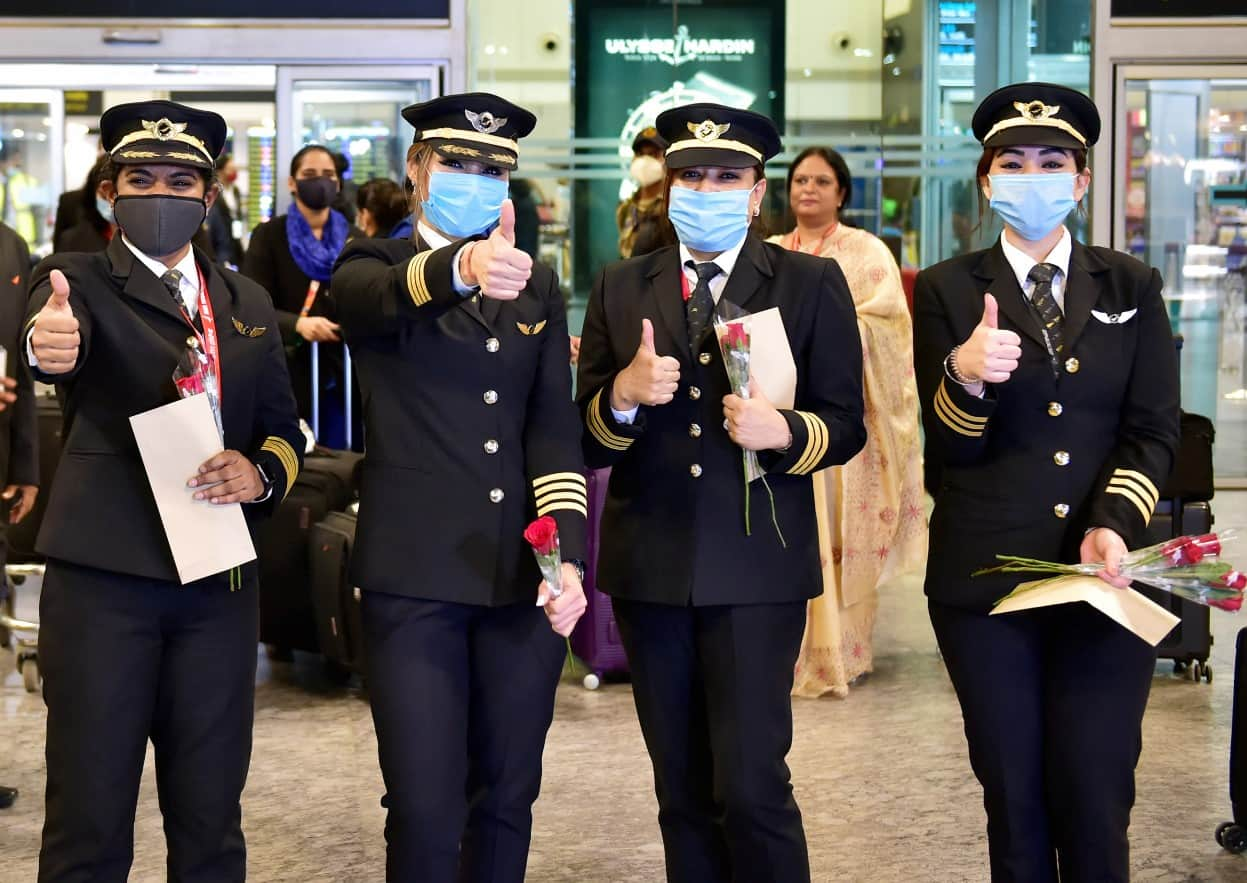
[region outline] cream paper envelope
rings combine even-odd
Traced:
[[[778,307],[774,307],[748,316],[743,319],[750,336],[750,371],[769,401],[781,410],[794,408],[797,371],[788,339]],[[726,333],[724,325],[716,323],[716,333],[720,338]]]
[[[1180,621],[1179,618],[1132,589],[1116,589],[1095,576],[1070,575],[1048,580],[1044,585],[1021,592],[1001,602],[991,611],[992,615],[1084,601],[1153,646],[1158,645]],[[1044,580],[1021,583],[1018,588],[1024,589]]]
[[[130,420],[174,560],[180,582],[186,584],[254,560],[256,555],[240,503],[217,505],[192,498],[195,491],[186,484],[203,462],[221,451],[221,442],[206,394],[200,394],[132,416]]]

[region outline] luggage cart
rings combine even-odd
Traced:
[[[35,564],[14,564],[5,566],[6,594],[4,602],[0,609],[0,646],[12,647],[15,652],[17,669],[22,676],[24,687],[28,693],[37,693],[42,685],[38,662],[38,623],[19,619],[14,616],[16,591],[32,575],[42,578],[45,568],[43,563]]]

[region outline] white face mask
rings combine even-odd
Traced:
[[[663,163],[655,157],[647,155],[642,155],[634,158],[630,166],[630,176],[642,187],[650,186],[662,180],[665,170]]]

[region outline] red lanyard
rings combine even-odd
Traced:
[[[313,305],[321,284],[318,280],[310,280],[303,306],[300,312],[300,317],[307,317]]]
[[[201,269],[197,268],[199,281],[198,304],[198,313],[203,329],[202,334],[195,326],[193,319],[187,312],[180,296],[177,301],[183,317],[198,340],[209,361],[209,365],[216,378],[218,399],[222,399],[222,378],[219,354],[219,343],[213,310],[208,291],[207,284]]]
[[[689,283],[687,275],[683,267],[681,267],[681,278],[683,299],[686,303],[691,296]]]
[[[826,229],[818,241],[814,249],[810,254],[820,255],[823,247],[827,239],[839,226],[839,221],[835,222]],[[802,251],[799,230],[794,229],[792,236],[792,250]]]

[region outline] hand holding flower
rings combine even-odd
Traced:
[[[580,579],[575,567],[568,563],[562,563],[560,576],[561,592],[552,598],[548,583],[543,579],[538,588],[538,596],[537,605],[543,607],[553,630],[558,634],[566,638],[570,636],[575,626],[587,608],[587,602]]]
[[[735,394],[730,394],[722,398],[728,433],[732,441],[744,449],[754,451],[786,449],[791,443],[791,432],[786,419],[766,397],[756,379],[750,379],[749,398],[743,398]]]
[[[1082,564],[1104,563],[1105,567],[1097,575],[1106,582],[1115,587],[1124,589],[1130,586],[1131,580],[1120,575],[1121,560],[1127,552],[1126,544],[1120,535],[1108,528],[1099,527],[1087,532],[1080,547],[1080,560]]]

